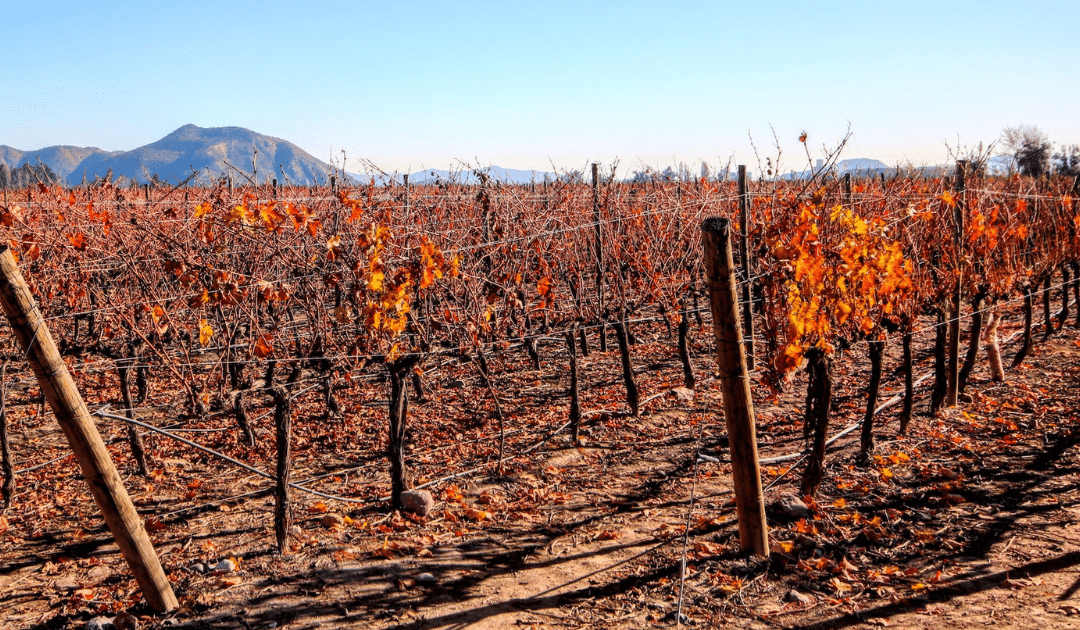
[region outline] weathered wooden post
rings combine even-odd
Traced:
[[[292,433],[291,424],[291,402],[285,389],[281,387],[276,387],[271,390],[275,405],[274,423],[275,421],[277,458],[275,498],[275,535],[279,554],[288,553],[288,533],[291,522],[290,480],[292,459],[291,442]]]
[[[740,218],[739,248],[744,280],[742,287],[742,327],[745,331],[746,362],[748,370],[755,370],[755,353],[752,299],[753,278],[750,260],[748,240],[749,226],[749,198],[745,165],[738,165],[738,191]]]
[[[736,284],[730,240],[730,223],[728,219],[713,217],[705,220],[701,225],[705,274],[709,292],[724,412],[730,446],[741,549],[764,557],[769,555],[768,534],[756,439],[755,420],[745,353],[738,317]]]
[[[23,278],[13,255],[7,245],[0,247],[0,300],[13,332],[33,371],[39,384],[74,452],[95,499],[111,532],[150,606],[159,613],[177,609],[178,603],[142,523],[85,405]]]
[[[962,247],[964,232],[963,199],[964,195],[966,161],[958,160],[956,168],[956,176],[954,186],[955,197],[953,207],[954,226],[953,224],[954,256],[956,268],[956,285],[952,300],[952,306],[948,325],[946,406],[955,407],[958,403],[959,379],[959,353],[960,319],[962,288]]]
[[[595,229],[596,282],[598,301],[600,346],[601,352],[607,352],[606,327],[603,272],[601,214],[599,196],[599,164],[594,162],[591,166],[592,180],[592,200]]]

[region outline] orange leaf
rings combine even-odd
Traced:
[[[85,236],[82,232],[76,234],[67,236],[70,242],[76,249],[81,250],[85,249],[87,244]]]
[[[465,517],[469,519],[477,522],[491,518],[492,514],[489,512],[472,508],[468,508],[465,512]]]
[[[255,355],[259,358],[265,358],[271,355],[274,351],[273,347],[269,343],[272,337],[268,332],[259,337],[255,344],[254,351]]]

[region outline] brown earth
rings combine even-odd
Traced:
[[[980,364],[968,388],[974,400],[935,418],[919,415],[908,437],[896,438],[897,404],[880,413],[876,459],[868,468],[855,466],[856,434],[843,438],[828,456],[825,482],[808,519],[771,521],[774,552],[768,562],[739,553],[717,384],[707,379],[689,404],[666,392],[682,383],[676,355],[663,330],[649,331],[634,349],[640,385],[648,402],[640,419],[625,415],[616,351],[583,359],[584,446],[570,446],[565,432],[547,435],[566,420],[564,353],[558,344],[543,346],[544,370],[532,371],[519,351],[493,358],[496,389],[507,416],[507,452],[518,454],[497,473],[498,434],[489,395],[470,364],[446,363],[428,371],[429,401],[412,407],[412,469],[419,483],[478,467],[475,473],[435,484],[436,509],[425,519],[391,513],[377,500],[390,486],[379,451],[384,447],[385,385],[362,384],[341,396],[346,418],[320,421],[317,391],[298,401],[294,480],[326,474],[313,488],[372,502],[350,505],[296,493],[290,554],[276,554],[268,481],[161,438],[151,439],[154,475],[148,481],[133,474],[122,425],[100,422],[182,603],[179,613],[153,617],[145,607],[69,458],[20,474],[17,493],[0,526],[0,628],[83,628],[90,617],[130,609],[149,628],[446,628],[567,627],[647,628],[675,626],[681,592],[682,626],[776,628],[941,627],[1080,628],[1080,457],[1078,331],[1068,327],[1045,342],[1002,384],[993,384]],[[251,402],[259,447],[242,447],[232,418],[223,412],[200,420],[180,418],[166,381],[155,381],[150,405],[140,415],[266,470],[272,470],[273,433],[265,401]],[[12,390],[12,439],[19,468],[65,456],[64,442],[50,415],[37,412],[33,386],[24,374]],[[756,395],[762,458],[801,450],[802,374],[779,397]],[[833,425],[840,429],[861,419],[867,368],[858,346],[837,363]],[[117,400],[115,373],[76,361],[71,364],[92,408]],[[769,501],[797,491],[801,470],[788,461],[763,467]],[[700,377],[711,370],[710,346],[702,342],[694,354]],[[235,572],[198,572],[224,558],[238,562]],[[900,380],[889,370],[882,399],[900,392]],[[921,335],[918,374],[928,369],[926,335]],[[323,525],[326,512],[343,516],[344,525]],[[925,408],[926,384],[918,392],[917,410]],[[886,370],[896,365],[897,348],[891,348]],[[720,461],[698,460],[699,451]]]

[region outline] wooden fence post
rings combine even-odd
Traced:
[[[19,270],[12,252],[5,244],[0,251],[0,301],[21,349],[25,354],[38,382],[74,452],[89,486],[110,530],[150,606],[159,613],[177,609],[178,603],[142,523],[89,413]]]
[[[946,406],[955,407],[958,403],[959,379],[959,350],[961,298],[962,294],[962,247],[964,232],[963,200],[965,187],[965,177],[966,161],[958,160],[956,168],[956,175],[954,188],[955,196],[953,208],[954,221],[953,234],[957,283],[952,299],[952,306],[948,325]]]
[[[592,201],[595,226],[596,283],[598,300],[600,347],[602,353],[607,351],[606,326],[604,290],[601,218],[599,195],[599,163],[593,162],[591,166],[592,182]]]
[[[277,457],[275,499],[275,535],[279,554],[286,554],[288,550],[288,534],[291,522],[290,480],[292,459],[291,442],[292,433],[291,426],[291,402],[284,387],[276,387],[271,390],[275,404],[274,420],[275,424]]]
[[[730,447],[741,549],[762,556],[769,556],[768,534],[756,439],[755,420],[746,360],[738,318],[736,285],[730,240],[730,223],[728,219],[713,217],[705,220],[701,225],[704,256],[704,265],[717,348],[723,406]]]
[[[746,169],[745,165],[738,165],[738,192],[740,217],[739,252],[743,270],[744,282],[742,288],[742,326],[745,331],[746,362],[748,370],[754,370],[756,366],[754,337],[752,294],[753,278],[748,245],[749,197],[747,186]]]

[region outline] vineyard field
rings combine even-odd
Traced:
[[[5,492],[0,528],[0,628],[85,628],[96,617],[144,628],[782,627],[1072,627],[1080,617],[1076,572],[1080,561],[1080,234],[1079,188],[1075,180],[985,177],[959,166],[950,176],[750,182],[745,195],[734,182],[699,180],[643,183],[562,181],[530,185],[440,183],[420,186],[145,188],[39,186],[3,192],[0,230],[123,479],[180,605],[163,615],[149,608],[104,523],[69,445],[8,325],[0,326]],[[709,216],[731,219],[769,531],[768,559],[741,551],[700,228]]]

